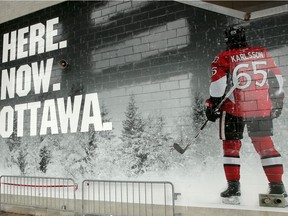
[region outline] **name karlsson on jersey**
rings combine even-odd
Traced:
[[[251,59],[257,59],[264,58],[264,53],[262,52],[248,52],[246,53],[238,54],[230,56],[231,57],[231,61],[234,62],[245,61]]]

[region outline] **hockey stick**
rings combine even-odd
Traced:
[[[233,85],[222,100],[217,106],[214,111],[214,112],[218,112],[223,103],[225,102],[228,97],[230,97],[230,96],[237,87],[239,83],[239,81],[237,84]],[[177,143],[174,143],[173,146],[175,150],[181,154],[185,153],[185,152],[190,145],[192,145],[192,143],[190,143],[183,148]],[[200,128],[200,129],[197,133],[194,138],[195,140],[198,137],[201,132],[205,127],[209,120],[207,119]]]

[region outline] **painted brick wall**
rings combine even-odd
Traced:
[[[173,2],[111,2],[94,7],[90,14],[89,27],[82,25],[88,31],[86,35],[81,34],[83,30],[78,29],[80,38],[81,50],[86,49],[82,52],[88,53],[87,68],[93,86],[87,88],[96,88],[102,101],[111,111],[114,126],[120,129],[130,94],[135,94],[137,104],[144,115],[153,114],[157,115],[162,114],[166,117],[168,129],[174,130],[177,125],[186,124],[182,121],[191,115],[191,107],[195,91],[202,91],[203,95],[207,95],[207,91],[209,76],[209,65],[219,47],[218,40],[213,40],[212,35],[222,35],[222,30],[227,22],[225,16],[220,15],[190,7],[184,4]],[[206,31],[211,32],[211,37]]]

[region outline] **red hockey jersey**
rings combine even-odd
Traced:
[[[209,92],[211,97],[222,97],[229,88],[236,84],[237,86],[233,93],[222,106],[221,110],[225,111],[233,115],[246,118],[263,116],[264,117],[269,116],[272,108],[271,91],[269,91],[269,79],[272,78],[277,81],[277,88],[276,95],[283,95],[283,80],[280,69],[276,66],[274,61],[268,52],[265,48],[245,47],[246,48],[235,49],[223,52],[218,55],[212,63],[212,67],[211,82]]]

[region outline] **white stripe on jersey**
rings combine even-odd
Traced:
[[[223,110],[222,115],[220,119],[221,119],[220,127],[221,125],[220,132],[221,138],[222,140],[226,140],[225,131],[225,124],[226,112],[224,111]]]
[[[282,164],[282,157],[280,156],[276,156],[278,157],[273,157],[262,159],[261,160],[262,166],[269,166]]]
[[[224,155],[223,160],[223,164],[239,165],[240,165],[240,158],[236,157],[225,157]]]
[[[279,84],[279,89],[277,93],[280,94],[284,92],[283,87],[284,83],[283,85],[284,81],[282,75],[275,75],[277,80]]]
[[[209,92],[211,97],[222,97],[224,95],[226,87],[227,87],[227,77],[225,76],[221,78],[213,82],[212,81],[210,85]]]

